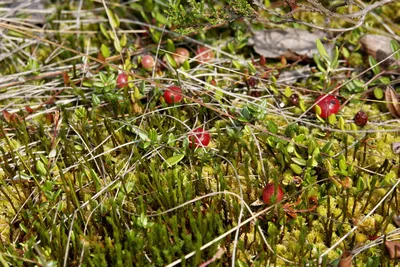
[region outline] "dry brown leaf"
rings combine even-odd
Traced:
[[[341,258],[339,262],[339,267],[351,267],[352,265],[352,253],[349,251],[344,251],[342,254]]]
[[[367,34],[360,38],[360,42],[363,50],[369,55],[375,58],[378,62],[384,59],[389,56],[393,52],[391,48],[390,43],[392,39],[388,37],[380,35],[371,34]],[[394,64],[399,64],[393,57],[382,63],[382,66],[386,68]],[[396,72],[400,72],[400,68],[392,70]]]
[[[278,81],[286,84],[292,84],[296,82],[300,79],[305,79],[311,75],[312,73],[311,69],[309,65],[307,65],[298,69],[290,70],[286,71],[282,71],[279,76]]]
[[[390,259],[393,259],[400,258],[400,242],[398,241],[387,241],[386,240],[385,245],[389,254]]]
[[[398,96],[397,96],[395,91],[394,90],[391,86],[387,86],[387,87],[385,91],[385,98],[387,106],[391,114],[395,117],[400,118],[400,104],[398,100]]]
[[[248,44],[253,45],[256,52],[261,55],[268,58],[279,58],[284,57],[289,60],[298,60],[300,56],[305,56],[312,58],[314,54],[319,54],[316,45],[316,40],[325,38],[325,34],[321,32],[312,33],[306,30],[289,28],[287,29],[276,29],[255,31],[253,37],[249,40]],[[332,48],[329,44],[327,50],[329,54]]]

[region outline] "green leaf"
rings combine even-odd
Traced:
[[[159,12],[152,12],[153,18],[157,20],[156,21],[160,23],[161,24],[167,24],[168,22],[165,16],[164,16]]]
[[[370,67],[372,67],[372,70],[375,75],[376,75],[381,72],[381,70],[379,66],[378,64],[377,66],[377,61],[371,56],[368,57]]]
[[[158,139],[157,131],[153,128],[152,127],[149,131],[149,138],[152,142],[156,142]]]
[[[301,158],[296,158],[294,157],[290,159],[292,160],[292,161],[297,164],[301,166],[306,166],[307,163],[306,160],[305,160]]]
[[[285,88],[284,95],[289,98],[293,93],[290,87],[288,86]]]
[[[41,176],[45,176],[47,173],[47,169],[45,165],[41,160],[37,160],[36,163],[36,170]]]
[[[330,65],[331,69],[336,69],[338,66],[339,51],[337,46],[335,46],[333,57]]]
[[[320,59],[317,55],[313,55],[315,56],[313,57],[318,69],[323,73],[326,73],[326,70],[324,66],[323,65],[323,64]]]
[[[276,123],[270,120],[269,120],[266,122],[268,130],[271,132],[276,134],[277,132],[278,134],[278,127]]]
[[[388,77],[381,77],[379,80],[380,82],[386,85],[389,85],[391,83],[391,79]]]
[[[177,164],[178,163],[183,159],[185,155],[183,154],[180,154],[173,156],[167,159],[166,162],[168,166],[169,167],[170,167]]]
[[[238,61],[234,60],[232,60],[232,64],[236,67],[234,68],[241,69],[241,65]]]
[[[360,191],[364,190],[365,186],[364,182],[361,176],[360,178],[359,176],[356,187],[358,191]]]
[[[328,57],[329,59],[329,56],[324,46],[320,40],[318,39],[317,38],[316,43],[317,49],[319,53],[322,58]]]
[[[186,59],[183,64],[182,67],[184,70],[190,70],[190,64],[188,60]]]
[[[103,35],[109,40],[111,39],[110,35],[109,35],[105,26],[103,23],[100,23],[100,29]]]
[[[224,95],[222,90],[217,89],[215,92],[215,96],[216,100],[220,101],[223,97]]]
[[[167,62],[174,68],[177,68],[177,64],[173,57],[169,54],[165,54]]]
[[[395,40],[391,40],[390,44],[392,52],[396,52],[394,53],[394,57],[397,61],[398,60],[400,59],[400,44]]]
[[[118,16],[115,14],[109,9],[108,8],[107,12],[109,16],[110,24],[112,28],[118,28],[120,24],[120,22]]]
[[[175,45],[173,41],[174,40],[168,39],[167,38],[167,42],[166,44],[167,50],[173,53],[175,53],[176,50]]]
[[[347,169],[347,164],[344,158],[343,158],[339,160],[339,169],[342,171],[346,171]]]
[[[109,48],[104,44],[102,44],[100,49],[102,54],[105,58],[110,57],[110,53],[111,55]]]
[[[300,109],[304,112],[306,111],[306,107],[303,99],[300,99],[299,104]]]
[[[123,47],[125,47],[127,43],[127,37],[124,33],[120,39],[120,45]]]
[[[333,143],[329,141],[329,142],[325,144],[321,151],[322,152],[324,153],[328,153],[331,149],[333,144],[331,144]],[[339,122],[341,118],[342,117],[339,117]]]
[[[97,107],[100,103],[101,102],[99,98],[96,94],[92,93],[92,105],[95,107]]]
[[[343,47],[342,46],[342,51],[343,57],[347,59],[348,57],[349,59],[350,54],[347,48]]]
[[[20,229],[26,233],[30,232],[29,231],[26,226],[22,223],[19,223],[19,227],[22,228]],[[8,266],[10,265],[5,265]]]
[[[105,84],[107,81],[107,77],[103,72],[99,72],[99,77],[103,84]]]
[[[175,135],[172,133],[171,132],[168,136],[167,144],[170,146],[174,146],[176,141]]]
[[[380,88],[375,88],[373,92],[376,99],[382,99],[384,95],[383,92],[384,91]]]
[[[117,52],[121,52],[122,50],[122,48],[120,44],[119,40],[115,39],[113,43],[114,43],[114,46]]]
[[[250,62],[248,62],[249,69],[250,71],[248,72],[252,75],[254,75],[257,71],[254,65]]]
[[[315,107],[315,111],[316,115],[320,115],[322,112],[321,108],[318,104],[316,105],[315,105],[314,109]]]
[[[304,134],[300,134],[294,138],[294,140],[296,143],[300,143],[304,141],[306,137]]]
[[[336,115],[334,114],[332,114],[328,116],[328,123],[332,125],[333,125],[337,122]]]
[[[299,165],[295,164],[290,164],[290,168],[294,171],[293,172],[299,175],[301,174],[303,170],[302,169]]]

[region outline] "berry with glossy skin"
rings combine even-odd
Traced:
[[[268,183],[264,189],[263,190],[263,195],[262,195],[264,203],[267,204],[272,204],[272,197],[275,196],[275,203],[278,202],[279,202],[283,199],[284,193],[282,187],[278,184],[277,188],[276,189],[276,194],[275,191],[275,184],[273,183]]]
[[[365,126],[367,124],[368,120],[368,116],[365,112],[361,111],[358,111],[355,116],[354,119],[355,124],[359,126]]]
[[[206,47],[202,46],[198,48],[196,52],[196,59],[201,62],[207,62],[214,58],[214,54],[212,50]]]
[[[189,135],[189,147],[192,148],[197,148],[202,146],[206,146],[209,144],[211,136],[210,136],[209,132],[200,127],[192,131],[194,132]]]
[[[300,99],[298,94],[292,94],[289,98],[289,99],[293,105],[297,106],[299,102]]]
[[[185,60],[189,58],[189,51],[185,48],[178,47],[180,48],[176,48],[176,50],[174,54],[173,53],[173,57],[175,61],[178,65],[182,65],[185,61]]]
[[[339,100],[334,96],[332,95],[321,95],[316,99],[315,104],[319,106],[321,110],[321,114],[319,114],[320,117],[324,119],[328,117],[332,114],[337,114],[339,110],[340,106]]]
[[[141,63],[142,67],[148,70],[152,69],[153,68],[155,64],[154,59],[151,55],[146,55],[142,57]]]
[[[120,73],[117,78],[116,81],[116,86],[120,89],[121,89],[127,86],[128,84],[128,75],[124,73]]]
[[[183,98],[182,95],[182,91],[180,87],[178,86],[171,86],[165,90],[164,93],[164,97],[165,101],[169,104],[173,104],[181,102]]]

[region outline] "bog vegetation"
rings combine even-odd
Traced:
[[[373,1],[319,1],[315,0],[257,1],[232,0],[222,1],[158,1],[154,0],[120,1],[89,0],[83,1],[55,1],[0,1],[0,110],[0,263],[4,266],[177,266],[381,266],[396,265],[400,256],[400,197],[397,193],[399,184],[400,124],[399,81],[400,1],[389,0]]]

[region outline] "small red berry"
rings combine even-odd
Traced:
[[[164,91],[164,98],[165,100],[168,104],[172,104],[181,102],[183,98],[182,95],[182,91],[180,87],[176,86],[171,86]]]
[[[201,62],[207,62],[214,58],[214,54],[212,50],[206,47],[202,46],[198,48],[196,52],[196,59]]]
[[[146,55],[142,57],[141,63],[142,67],[148,70],[152,69],[153,68],[155,64],[154,59],[151,55]]]
[[[116,86],[120,89],[121,89],[127,86],[128,80],[128,75],[124,73],[120,73],[117,78],[116,82]]]
[[[321,110],[321,114],[319,114],[320,117],[324,119],[331,115],[331,114],[335,114],[339,111],[340,105],[339,101],[335,96],[331,95],[321,95],[316,99],[315,104],[319,106]]]
[[[211,138],[209,132],[200,127],[200,128],[195,129],[192,134],[189,135],[189,147],[192,148],[197,148],[201,146],[207,146],[209,143]]]
[[[367,124],[368,120],[368,116],[365,112],[361,111],[358,111],[355,116],[354,119],[355,124],[359,126],[365,126]]]
[[[267,204],[272,204],[272,197],[275,196],[275,202],[279,202],[283,199],[284,193],[282,187],[278,184],[276,191],[275,193],[275,184],[273,183],[268,183],[264,189],[263,190],[263,195],[262,195],[264,203]]]
[[[185,61],[185,60],[189,58],[189,51],[185,48],[176,48],[176,50],[174,54],[173,53],[173,57],[175,61],[178,65],[182,65]]]
[[[251,77],[247,80],[248,84],[251,88],[255,88],[257,86],[258,82],[258,80],[254,77],[253,76]]]
[[[297,106],[299,102],[300,99],[298,94],[292,94],[289,98],[289,99],[293,105]]]

